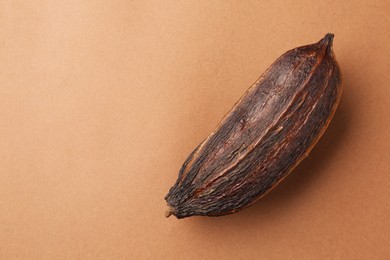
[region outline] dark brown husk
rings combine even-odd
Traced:
[[[277,184],[288,175],[295,166],[306,157],[327,127],[335,111],[342,92],[341,73],[332,49],[333,34],[328,34],[317,43],[296,48],[287,52],[275,61],[270,67],[244,95],[224,118],[219,125],[189,156],[180,170],[178,179],[165,198],[169,207],[166,215],[175,215],[178,219],[195,215],[210,216],[218,216],[236,212],[248,206],[271,190]]]

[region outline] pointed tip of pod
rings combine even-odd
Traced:
[[[320,44],[325,47],[328,49],[326,50],[330,50],[332,47],[334,36],[334,34],[332,33],[328,33],[319,41],[319,45]]]
[[[172,208],[168,206],[165,211],[165,216],[166,218],[170,217],[173,213],[174,212]]]

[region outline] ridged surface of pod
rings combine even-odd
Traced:
[[[333,34],[328,34],[317,43],[296,48],[287,52],[275,61],[270,67],[241,98],[211,134],[188,156],[179,173],[178,179],[165,198],[168,204],[167,216],[172,214],[179,218],[198,215],[209,216],[219,216],[236,212],[250,205],[269,191],[288,175],[296,165],[306,157],[326,129],[335,111],[342,92],[341,73],[332,49]]]

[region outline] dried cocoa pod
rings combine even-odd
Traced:
[[[336,109],[342,92],[341,73],[332,49],[333,35],[329,33],[317,43],[296,48],[287,52],[275,61],[270,67],[241,98],[213,132],[191,153],[184,163],[179,173],[178,179],[165,198],[168,204],[167,217],[172,214],[179,218],[197,215],[208,216],[218,216],[236,212],[250,205],[268,192],[287,176],[308,154],[324,132],[328,125]]]

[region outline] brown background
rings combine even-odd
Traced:
[[[0,259],[238,259],[384,259],[390,257],[390,149],[389,134],[390,71],[389,2],[384,0],[356,1],[100,1],[93,0],[51,1],[27,1],[5,0],[0,7]],[[244,92],[276,58],[289,49],[318,41],[327,32],[335,33],[334,49],[344,75],[344,92],[340,106],[330,127],[309,158],[302,163],[288,179],[264,199],[240,213],[220,218],[192,218],[181,220],[164,218],[165,202],[163,198],[176,179],[179,168],[190,151],[213,130],[223,116]]]

